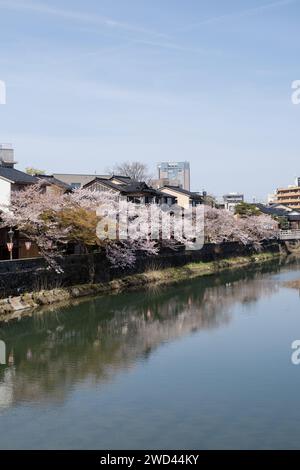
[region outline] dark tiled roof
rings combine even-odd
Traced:
[[[166,197],[170,198],[177,199],[176,196],[169,194],[166,193],[161,191],[161,189],[155,189],[156,193],[160,196],[163,197],[167,198]]]
[[[37,175],[36,174],[37,178],[50,184],[52,184],[62,188],[66,190],[70,190],[72,189],[71,186],[64,182],[58,179],[51,175]]]
[[[85,185],[84,188],[88,188],[90,186],[96,181],[97,181],[107,187],[123,194],[143,193],[147,193],[153,195],[159,195],[155,189],[151,188],[144,182],[139,182],[129,179],[129,183],[120,184],[116,184],[109,180],[99,178],[95,178],[95,179]]]
[[[114,190],[121,191],[121,189],[125,186],[122,184],[116,184],[107,179],[101,178],[96,177],[91,181],[83,186],[83,188],[87,188],[96,182],[98,182],[109,188]]]
[[[254,205],[263,213],[270,215],[276,216],[278,217],[289,216],[290,212],[291,212],[289,208],[284,208],[280,205],[276,205],[267,206],[259,203]],[[294,211],[292,212],[296,212],[298,211]]]
[[[0,177],[2,177],[14,183],[23,184],[34,184],[38,181],[36,177],[29,175],[28,174],[15,169],[16,168],[9,168],[0,166]]]
[[[193,199],[202,200],[203,200],[203,196],[200,195],[194,192],[192,192],[176,186],[166,185],[159,190],[163,191],[164,188],[166,188],[177,192],[188,196]]]
[[[113,175],[110,179],[116,179],[123,182],[127,184],[127,183],[131,181],[131,178],[128,176],[117,175]]]
[[[131,193],[134,192],[148,192],[153,194],[157,192],[152,188],[151,188],[144,182],[139,182],[131,180],[130,183],[125,186],[124,187],[124,191],[127,192]]]

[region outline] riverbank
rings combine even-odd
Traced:
[[[286,287],[299,290],[300,292],[300,280],[294,280],[292,281],[288,281],[283,284]]]
[[[277,253],[265,252],[249,256],[234,257],[222,260],[206,262],[200,262],[190,263],[180,267],[150,270],[144,273],[131,275],[104,283],[75,285],[70,287],[60,288],[27,293],[17,297],[11,297],[0,300],[0,322],[5,322],[15,319],[19,319],[25,315],[29,315],[36,309],[43,306],[62,303],[85,297],[114,294],[128,290],[141,289],[151,285],[166,285],[203,276],[207,276],[215,274],[231,269],[238,269],[252,265],[257,265],[269,262],[284,255]]]

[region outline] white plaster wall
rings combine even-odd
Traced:
[[[0,210],[7,210],[7,206],[10,204],[11,192],[11,183],[5,180],[0,177]]]

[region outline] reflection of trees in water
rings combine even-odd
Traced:
[[[0,369],[0,404],[8,406],[15,402],[55,399],[61,401],[73,383],[88,379],[98,382],[109,380],[118,370],[131,367],[139,359],[147,358],[153,349],[161,344],[196,331],[216,328],[230,322],[231,318],[230,310],[235,304],[255,302],[260,296],[273,294],[277,287],[276,282],[266,279],[261,273],[251,274],[229,274],[214,278],[187,282],[155,292],[147,291],[99,298],[72,306],[57,312],[38,314],[15,325],[8,326],[0,332],[7,345],[10,366],[4,371]]]

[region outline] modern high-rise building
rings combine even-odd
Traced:
[[[162,162],[157,165],[158,171],[158,181],[162,182],[161,186],[168,185],[177,186],[190,192],[190,166],[189,162],[185,161],[186,162]]]

